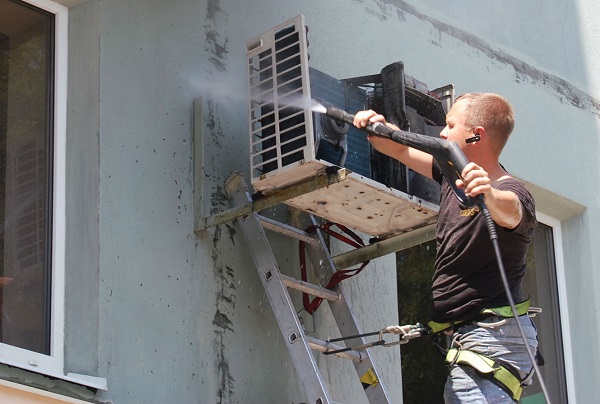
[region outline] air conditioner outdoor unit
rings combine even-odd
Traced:
[[[256,193],[269,194],[320,174],[331,167],[344,167],[350,172],[343,181],[286,201],[289,205],[375,236],[388,236],[412,230],[434,222],[437,214],[437,184],[433,185],[390,158],[374,151],[370,145],[364,132],[312,111],[310,107],[312,100],[342,108],[352,113],[365,108],[371,108],[391,116],[401,114],[403,130],[414,128],[420,133],[436,135],[444,124],[446,110],[453,100],[453,88],[449,86],[429,92],[424,84],[404,74],[402,62],[385,67],[381,74],[343,80],[339,80],[308,66],[306,30],[303,16],[298,16],[252,39],[247,42],[251,183]],[[391,96],[399,99],[390,103],[398,106],[397,111],[388,111],[390,102],[384,102],[386,87],[381,79],[399,83],[399,93]]]

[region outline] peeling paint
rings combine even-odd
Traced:
[[[228,40],[224,39],[222,43],[219,43],[220,35],[216,30],[208,30],[205,32],[206,36],[206,41],[205,50],[210,53],[209,59],[216,68],[220,71],[226,71],[226,64],[228,49],[227,51],[227,46]]]
[[[222,26],[227,24],[227,14],[223,12],[220,6],[220,0],[209,0],[207,3],[207,24],[204,26],[206,39],[204,49],[209,55],[209,59],[213,65],[219,71],[226,71],[226,66],[228,50],[227,48],[228,40],[226,37],[222,38],[219,32],[223,32]]]
[[[213,320],[212,324],[218,328],[219,329],[226,330],[234,332],[232,323],[229,319],[227,315],[221,312],[217,309],[215,314]],[[217,333],[221,333],[221,331],[214,331]]]
[[[207,99],[207,110],[205,118],[205,123],[207,127],[210,131],[211,139],[214,145],[220,148],[222,147],[221,139],[223,138],[223,133],[220,122],[217,117],[216,105],[212,98]]]
[[[220,211],[225,207],[229,206],[229,200],[223,186],[217,184],[215,191],[211,193],[210,197],[211,205],[211,215]]]
[[[214,329],[215,336],[212,343],[215,354],[215,367],[218,375],[219,385],[217,391],[217,403],[229,403],[234,402],[234,384],[235,380],[231,372],[227,355],[227,349],[228,335],[235,332],[234,325],[229,316],[235,311],[236,301],[236,292],[235,273],[234,269],[223,262],[229,255],[223,253],[223,248],[227,248],[227,243],[222,240],[223,226],[216,226],[212,241],[213,242],[212,257],[214,265],[214,274],[217,286],[215,305],[216,307],[212,322]],[[231,238],[231,230],[227,228],[228,234]]]
[[[221,12],[220,4],[220,0],[209,0],[207,3],[207,18],[210,20],[216,20],[217,18],[218,13]]]
[[[554,91],[562,101],[580,109],[589,110],[600,118],[600,100],[586,93],[565,80],[536,68],[525,62],[491,45],[470,33],[421,13],[413,6],[402,0],[378,0],[379,3],[387,4],[397,7],[399,13],[407,13],[421,20],[429,23],[440,32],[455,38],[503,64],[511,66],[515,72],[515,81],[519,83],[524,82],[541,85]]]
[[[229,403],[238,402],[236,401],[232,401],[232,397],[234,392],[234,385],[235,379],[231,375],[228,361],[224,358],[224,354],[222,350],[216,349],[216,357],[215,359],[218,365],[219,383],[219,387],[217,391],[217,404]]]

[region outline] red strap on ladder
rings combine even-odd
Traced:
[[[305,230],[308,232],[313,232],[320,230],[339,240],[344,242],[356,248],[365,246],[363,240],[353,231],[342,225],[331,222],[328,222],[321,225],[311,226]],[[325,288],[330,290],[343,280],[358,274],[365,268],[369,261],[365,261],[358,268],[341,270],[337,270],[330,279]],[[316,311],[322,302],[323,298],[315,297],[311,302],[309,294],[303,292],[303,305],[306,312],[310,314]],[[307,272],[305,255],[306,243],[301,241],[299,245],[299,249],[301,276],[303,281],[307,282]],[[332,226],[336,226],[342,231],[350,237],[348,237],[331,229]]]

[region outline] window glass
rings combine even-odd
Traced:
[[[400,325],[413,324],[418,322],[425,323],[430,320],[431,295],[430,290],[434,269],[436,246],[435,239],[431,241],[397,252],[398,296],[399,319]],[[407,403],[443,403],[443,391],[448,372],[444,362],[444,355],[437,349],[434,337],[418,338],[400,346],[401,354],[403,401]]]
[[[0,311],[0,342],[44,354],[50,354],[50,335],[51,225],[53,117],[53,63],[54,20],[53,15],[20,1],[0,0]]]
[[[567,402],[566,383],[559,305],[553,234],[552,228],[543,224],[539,223],[535,233],[532,246],[529,250],[527,259],[528,269],[524,282],[524,292],[531,297],[532,304],[543,309],[542,313],[534,319],[538,332],[540,351],[546,363],[539,368],[543,376],[548,393],[553,402]],[[543,393],[537,378],[535,378],[533,385],[524,391],[523,404],[540,402],[536,398],[543,399]]]

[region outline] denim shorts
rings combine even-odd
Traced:
[[[511,318],[503,326],[489,327],[471,324],[460,327],[455,331],[453,346],[467,349],[494,359],[499,359],[508,364],[518,371],[522,379],[526,378],[530,373],[533,367],[517,325],[515,321],[519,320],[523,329],[528,344],[534,355],[538,345],[536,327],[527,315],[516,318]],[[444,397],[445,403],[512,403],[513,401],[510,395],[500,387],[489,380],[481,377],[473,368],[467,365],[455,365],[451,366],[450,373],[445,386]],[[498,321],[498,317],[485,320],[483,323],[493,323]]]

